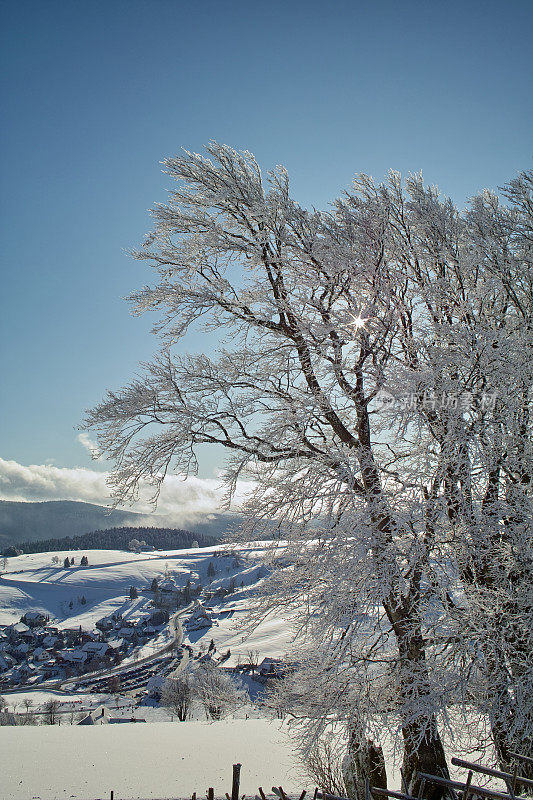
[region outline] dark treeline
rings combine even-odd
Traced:
[[[37,553],[41,552],[92,549],[128,549],[128,544],[132,539],[136,539],[156,548],[165,549],[183,549],[191,546],[196,541],[200,547],[212,545],[215,539],[185,530],[151,527],[116,527],[103,530],[98,530],[77,536],[45,539],[37,541],[22,542],[16,546],[24,553]]]

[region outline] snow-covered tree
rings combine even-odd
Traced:
[[[196,469],[196,444],[217,444],[228,452],[227,483],[230,495],[241,475],[252,477],[256,487],[249,502],[247,535],[272,535],[276,520],[286,543],[272,553],[266,607],[293,609],[308,634],[307,647],[299,653],[300,670],[287,684],[293,712],[316,722],[306,727],[315,737],[333,715],[349,724],[351,749],[361,747],[372,724],[399,724],[404,751],[404,773],[411,793],[418,791],[417,770],[448,774],[437,722],[441,712],[473,689],[467,677],[475,672],[481,682],[497,675],[504,707],[488,708],[496,747],[501,726],[516,745],[529,735],[532,714],[518,686],[524,679],[524,636],[531,595],[523,592],[531,562],[518,548],[528,532],[530,452],[527,448],[531,299],[531,177],[523,174],[507,188],[508,209],[486,194],[474,200],[465,216],[414,175],[404,186],[395,172],[383,186],[362,175],[329,213],[305,210],[290,198],[286,170],[276,167],[265,182],[253,156],[211,143],[208,158],[190,153],[166,161],[169,174],[180,182],[167,204],[155,207],[156,227],[137,256],[154,264],[157,282],[134,295],[135,309],[163,312],[156,330],[162,341],[161,351],[140,377],[89,412],[86,424],[97,431],[100,451],[116,462],[112,480],[116,503],[134,499],[141,479],[154,484],[154,499],[169,468],[187,474]],[[178,355],[175,347],[183,335],[199,324],[225,338],[216,355]],[[501,601],[507,613],[501,653],[487,647]],[[506,391],[494,401],[494,389]]]
[[[191,673],[186,671],[175,677],[171,677],[166,680],[161,696],[161,704],[170,708],[177,717],[179,721],[186,721],[190,716],[195,694],[195,684]]]
[[[194,673],[195,692],[204,709],[208,719],[219,720],[236,711],[247,703],[248,697],[246,691],[238,686],[235,682],[225,671],[208,661],[201,665]]]
[[[451,624],[456,626],[456,636],[478,644],[473,664],[480,675],[481,707],[490,717],[494,742],[502,765],[509,768],[513,749],[533,756],[533,704],[533,673],[529,654],[533,649],[532,548],[530,388],[533,380],[532,291],[532,174],[523,173],[503,189],[506,205],[488,191],[473,199],[464,219],[451,206],[440,203],[434,190],[425,190],[419,179],[409,181],[410,204],[406,212],[397,180],[392,189],[398,245],[404,252],[408,241],[412,256],[407,270],[419,299],[416,326],[406,327],[403,339],[409,358],[404,361],[404,379],[417,399],[415,412],[429,435],[426,443],[440,469],[428,510],[437,525],[446,517],[446,535],[452,536],[456,568],[468,603],[449,608]]]

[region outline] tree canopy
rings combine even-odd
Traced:
[[[486,717],[502,764],[514,748],[531,754],[533,681],[527,655],[531,650],[531,433],[533,205],[531,173],[522,173],[497,195],[485,190],[463,213],[415,174],[404,180],[393,171],[382,185],[362,174],[328,212],[304,209],[290,197],[287,172],[279,166],[264,178],[254,156],[212,142],[205,157],[191,152],[164,162],[176,185],[167,202],[154,208],[155,229],[136,256],[152,263],[156,282],[133,295],[135,312],[157,311],[160,351],[138,378],[90,411],[86,423],[97,432],[100,450],[114,461],[113,486],[117,503],[134,499],[140,480],[150,480],[156,493],[169,469],[186,474],[197,470],[197,445],[218,444],[228,455],[225,479],[230,495],[243,475],[254,481],[245,536],[272,534],[273,522],[282,528],[284,540],[268,588],[271,606],[287,605],[302,614],[314,645],[300,656],[302,678],[290,688],[292,708],[321,726],[334,714],[349,722],[357,747],[374,720],[398,720],[404,748],[404,771],[411,793],[418,791],[417,771],[448,774],[438,723],[460,697],[476,704]],[[200,324],[221,343],[215,355],[180,353],[180,338]],[[489,700],[482,689],[497,687]]]

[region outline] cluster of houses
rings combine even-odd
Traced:
[[[152,609],[124,619],[118,612],[97,622],[94,631],[82,630],[81,626],[74,628],[60,628],[50,622],[47,616],[39,612],[27,612],[18,623],[0,627],[0,690],[22,685],[33,686],[47,680],[61,680],[86,672],[116,665],[135,647],[157,634],[168,621],[168,612],[163,609]]]

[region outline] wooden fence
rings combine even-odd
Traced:
[[[426,787],[430,784],[442,786],[451,800],[529,800],[533,794],[533,780],[519,773],[521,765],[527,765],[530,772],[533,765],[533,759],[519,753],[511,753],[514,763],[512,772],[498,770],[458,758],[452,758],[451,764],[469,771],[464,782],[426,773],[419,772],[420,783],[417,795],[409,794],[402,771],[402,791],[373,787],[366,783],[366,800],[377,800],[381,798],[390,798],[394,800],[423,800]],[[246,795],[240,795],[240,778],[241,764],[233,764],[231,793],[216,796],[225,800],[246,800]],[[472,783],[474,773],[501,780],[505,784],[507,791],[500,791]],[[304,800],[307,794],[306,790],[296,795],[285,792],[282,786],[273,786],[271,790],[275,800]],[[315,788],[311,800],[351,800],[348,798],[340,797]],[[267,800],[267,796],[262,786],[254,797],[247,800]],[[209,787],[205,794],[205,800],[215,800],[214,787]],[[203,795],[194,792],[190,800],[203,800]],[[110,800],[119,800],[114,794],[111,790]],[[526,796],[521,791],[527,792]]]

